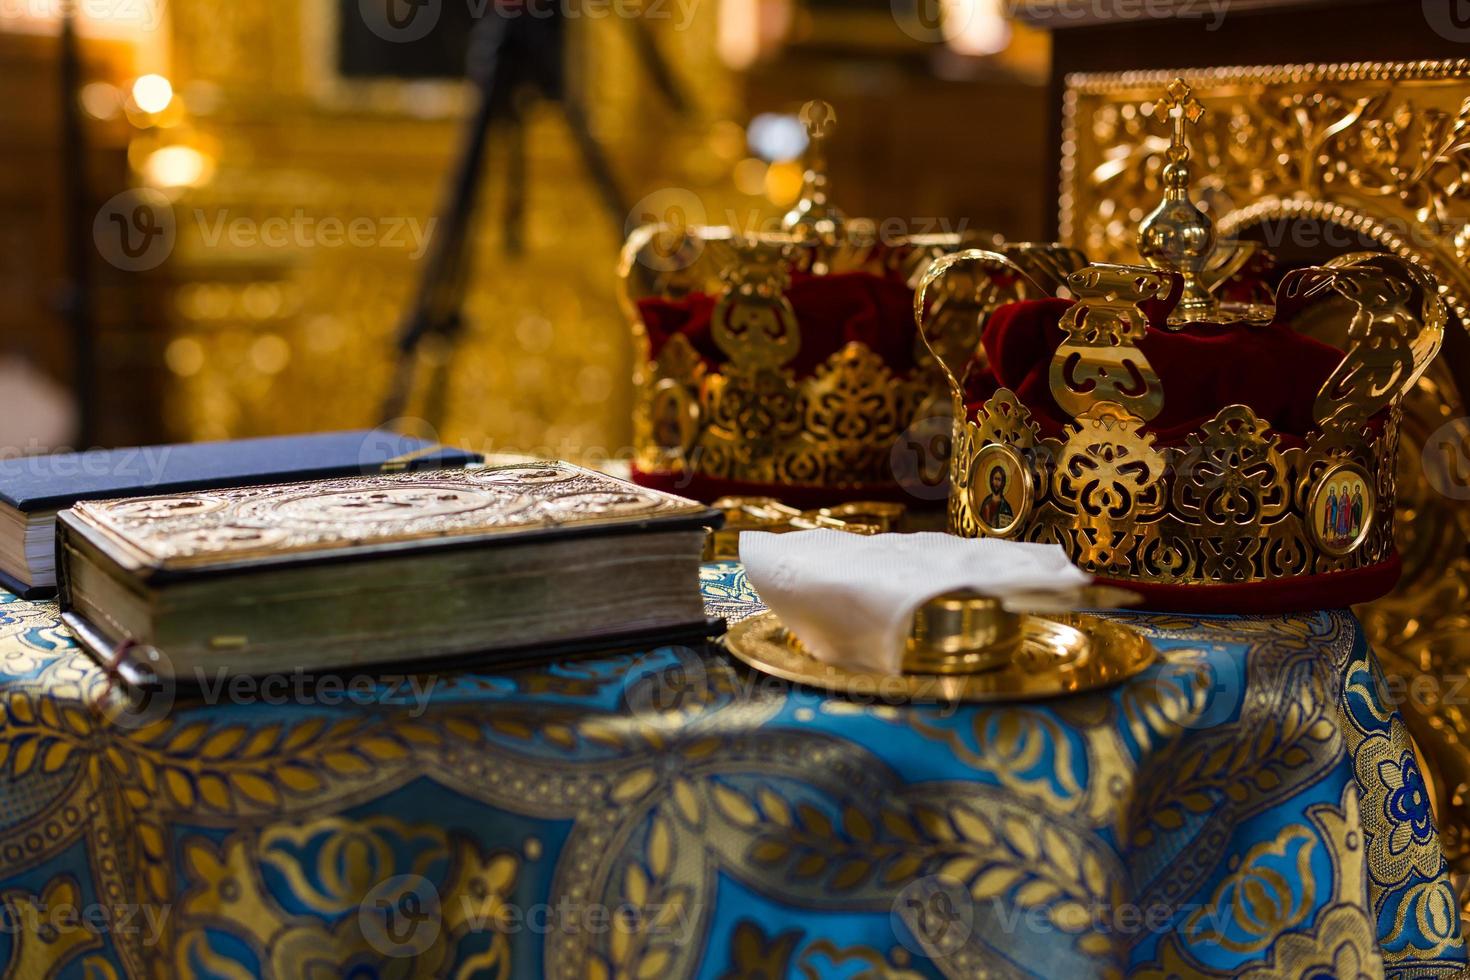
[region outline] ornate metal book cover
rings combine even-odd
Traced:
[[[397,473],[78,504],[63,520],[125,568],[143,573],[190,572],[261,566],[446,545],[461,545],[533,535],[637,532],[644,528],[718,523],[718,514],[700,504],[563,462],[548,461],[477,468]]]

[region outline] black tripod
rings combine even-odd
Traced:
[[[582,100],[571,93],[564,82],[562,66],[565,20],[560,10],[535,13],[519,5],[491,6],[472,31],[467,56],[467,76],[475,92],[475,107],[466,122],[461,145],[415,298],[400,327],[392,381],[381,411],[384,424],[402,417],[412,394],[420,353],[427,341],[435,348],[424,411],[427,422],[437,426],[444,418],[449,354],[463,327],[463,306],[468,282],[473,218],[476,213],[488,134],[492,124],[507,122],[509,195],[504,218],[506,248],[513,255],[521,252],[526,173],[525,129],[522,114],[528,97],[544,98],[559,104],[609,217],[620,231],[629,209],[602,148],[591,131]],[[687,104],[645,24],[639,18],[623,18],[634,32],[634,47],[657,88],[678,114],[687,113]]]

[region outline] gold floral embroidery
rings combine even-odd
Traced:
[[[1369,867],[1372,880],[1383,885],[1402,882],[1411,872],[1429,878],[1437,876],[1441,870],[1443,858],[1434,827],[1427,791],[1414,758],[1407,731],[1401,721],[1395,717],[1387,734],[1375,734],[1363,739],[1356,752],[1354,762],[1358,781],[1365,793],[1365,825],[1369,839]]]

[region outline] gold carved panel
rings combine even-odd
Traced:
[[[1267,67],[1072,75],[1065,91],[1059,238],[1100,262],[1137,262],[1136,227],[1161,195],[1163,131],[1147,108],[1170,79],[1181,75],[1211,110],[1195,133],[1195,196],[1215,220],[1222,239],[1251,236],[1273,251],[1314,252],[1314,261],[1355,249],[1364,238],[1432,274],[1462,330],[1470,318],[1470,206],[1470,62]],[[1358,610],[1390,681],[1392,690],[1428,764],[1444,844],[1454,870],[1470,871],[1470,684],[1470,522],[1470,425],[1464,416],[1470,372],[1441,356],[1405,401],[1399,459],[1397,540],[1405,565],[1396,593]]]

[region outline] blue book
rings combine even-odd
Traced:
[[[359,430],[340,432],[104,450],[16,458],[0,461],[0,585],[25,598],[45,598],[55,593],[55,513],[80,501],[135,497],[200,490],[259,485],[415,469],[459,468],[482,459],[479,455],[384,430]]]

